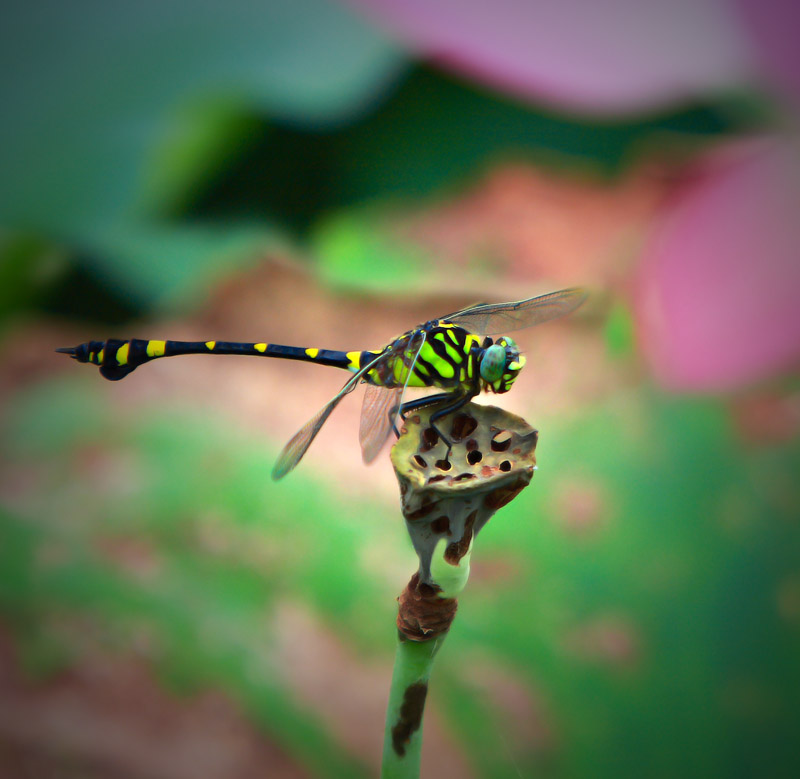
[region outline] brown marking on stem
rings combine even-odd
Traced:
[[[414,641],[427,641],[445,633],[449,628],[454,618],[457,608],[456,598],[440,598],[438,589],[419,581],[418,571],[411,578],[408,585],[398,599],[399,605],[397,626],[402,636]]]
[[[426,498],[423,501],[421,506],[417,510],[406,515],[406,519],[410,521],[420,519],[428,515],[436,508],[437,502]]]
[[[473,537],[473,528],[478,512],[476,509],[467,518],[465,522],[464,533],[459,541],[449,544],[446,549],[444,555],[445,561],[452,565],[456,566],[467,552]]]
[[[434,533],[451,535],[451,533],[449,517],[446,515],[442,515],[431,522],[431,529]]]
[[[405,754],[407,745],[414,732],[418,730],[421,724],[428,687],[427,682],[415,682],[408,686],[405,691],[397,722],[392,728],[392,743],[395,753],[402,758]]]

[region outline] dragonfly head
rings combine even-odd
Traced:
[[[521,355],[515,342],[510,337],[499,337],[496,342],[485,349],[480,364],[480,376],[491,388],[495,393],[503,393],[508,391],[517,377],[520,371],[525,366],[525,357]]]

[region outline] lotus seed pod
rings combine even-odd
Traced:
[[[437,420],[436,425],[452,444],[450,452],[428,420],[437,407],[420,409],[407,417],[401,436],[393,447],[391,458],[400,486],[403,512],[411,539],[420,561],[418,580],[420,584],[441,589],[431,571],[431,561],[437,544],[445,538],[444,561],[456,566],[470,548],[474,538],[497,510],[512,500],[531,480],[536,464],[535,455],[538,433],[521,418],[499,408],[469,403],[456,413]]]

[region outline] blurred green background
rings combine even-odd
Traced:
[[[356,446],[358,400],[337,412],[297,471],[278,485],[268,479],[277,451],[344,380],[334,370],[232,358],[162,361],[114,385],[51,351],[97,337],[258,340],[349,349],[373,348],[414,324],[479,299],[516,299],[578,283],[593,293],[578,316],[519,335],[529,367],[503,405],[540,428],[539,470],[530,488],[492,520],[475,544],[472,577],[433,677],[425,728],[423,775],[471,777],[796,776],[800,773],[800,497],[795,376],[783,375],[735,392],[700,397],[665,392],[649,376],[632,317],[630,291],[641,240],[681,161],[757,125],[761,116],[723,98],[670,107],[659,114],[592,121],[517,102],[413,60],[353,13],[321,0],[289,5],[174,3],[162,5],[46,4],[16,11],[0,46],[4,118],[0,126],[0,321],[2,420],[0,536],[0,765],[7,776],[122,777],[370,776],[377,772],[394,643],[395,599],[416,567],[387,459],[364,469]]]

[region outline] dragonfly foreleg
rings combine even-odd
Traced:
[[[452,399],[453,393],[449,392],[445,392],[419,398],[402,404],[399,413],[400,417],[405,421],[407,414],[418,409],[443,402]],[[396,435],[399,439],[400,434],[395,424],[393,428]]]
[[[466,393],[446,392],[417,399],[403,404],[400,411],[403,420],[408,413],[417,409],[436,404],[442,404],[431,415],[429,419],[429,425],[435,432],[440,440],[444,442],[447,447],[447,457],[452,449],[452,444],[450,440],[435,423],[441,418],[456,411],[470,401],[474,394]]]
[[[443,417],[456,411],[469,402],[474,395],[469,393],[460,394],[456,393],[450,393],[449,397],[454,402],[443,405],[435,410],[431,415],[429,419],[429,424],[439,437],[447,446],[446,460],[449,456],[452,446],[450,439],[437,427],[436,421]]]

